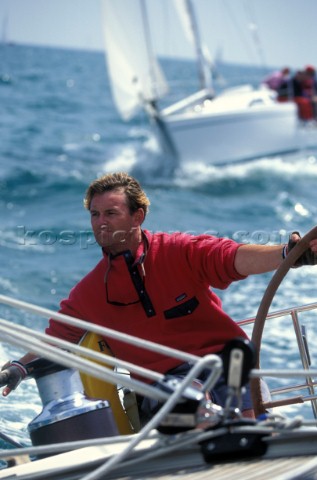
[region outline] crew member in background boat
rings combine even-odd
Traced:
[[[305,77],[303,85],[304,95],[311,100],[313,111],[313,118],[317,120],[317,88],[316,71],[314,67],[308,64],[305,68]]]
[[[116,173],[106,175],[92,182],[87,191],[84,203],[90,214],[92,228],[97,242],[102,249],[102,259],[71,291],[69,297],[61,302],[61,313],[82,319],[151,341],[201,356],[212,353],[220,354],[226,343],[236,337],[247,337],[245,332],[224,312],[219,298],[212,289],[225,289],[234,281],[243,280],[249,275],[272,271],[278,267],[288,251],[300,238],[297,233],[293,234],[288,245],[262,245],[240,244],[228,238],[219,238],[205,234],[193,235],[186,233],[154,233],[141,228],[151,203],[137,181],[126,173]],[[184,375],[191,368],[189,364],[179,365],[179,360],[168,358],[153,352],[112,339],[106,339],[114,356],[164,374]],[[4,386],[3,395],[8,395],[28,373],[24,365],[36,357],[29,353],[18,361],[8,362],[0,374],[0,385]],[[46,333],[75,343],[79,342],[85,332],[65,324],[50,320]],[[297,261],[298,266],[317,263],[317,240],[313,240],[308,251]],[[210,394],[214,402],[223,406],[226,398],[226,386],[222,377]],[[249,388],[243,396],[242,410],[245,417],[254,417]],[[143,399],[140,412],[150,418],[156,407],[147,399]]]
[[[315,87],[316,83],[314,79],[315,77],[315,72],[314,67],[308,66],[303,70],[298,70],[291,79],[286,81],[281,84],[278,90],[278,101],[283,102],[293,100],[297,105],[299,118],[303,120],[311,120],[315,118],[314,107],[316,97],[315,96]]]
[[[291,72],[289,67],[284,67],[283,69],[279,70],[273,72],[267,76],[262,80],[262,84],[275,91],[278,92],[281,85],[290,81],[291,76]]]

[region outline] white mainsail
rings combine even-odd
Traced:
[[[117,108],[123,120],[128,120],[136,114],[145,103],[152,103],[166,94],[168,90],[167,83],[151,48],[151,43],[145,0],[102,0],[103,14],[103,27],[106,50],[106,57],[113,96]]]

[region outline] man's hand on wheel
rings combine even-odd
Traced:
[[[309,247],[302,255],[298,258],[293,266],[295,268],[307,265],[317,265],[317,239],[315,239],[310,242]],[[286,256],[290,252],[301,239],[300,233],[296,231],[291,233],[288,243],[286,247]]]

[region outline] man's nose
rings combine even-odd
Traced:
[[[106,216],[107,215],[100,215],[98,219],[98,223],[100,226],[104,226],[102,225],[107,226],[108,224],[108,220]]]

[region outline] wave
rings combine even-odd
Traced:
[[[256,181],[261,178],[287,178],[292,179],[300,177],[317,177],[317,153],[309,153],[301,152],[283,156],[265,157],[223,166],[212,166],[196,162],[178,170],[175,180],[180,186],[200,185],[208,183],[214,183],[231,180]]]
[[[185,166],[177,167],[172,159],[166,157],[160,152],[156,141],[153,135],[148,129],[132,127],[129,132],[130,141],[126,141],[123,147],[119,142],[112,146],[108,154],[109,159],[104,162],[101,167],[103,172],[123,170],[141,177],[142,181],[151,185],[164,184],[168,186],[177,186],[183,188],[195,188],[232,182],[258,185],[259,181],[264,180],[271,181],[272,178],[277,180],[292,181],[298,178],[317,178],[317,150],[306,150],[290,154],[259,158],[231,164],[216,166],[198,162],[189,163]]]
[[[83,192],[86,187],[86,179],[83,172],[79,174],[80,168],[69,170],[66,165],[61,167],[51,165],[49,169],[45,168],[36,170],[20,167],[9,171],[2,177],[1,186],[2,198],[6,199],[10,198],[11,200],[24,202],[29,200],[33,201],[37,198],[44,198],[52,194],[57,194],[61,192],[65,193],[70,189],[74,192],[78,191]]]

